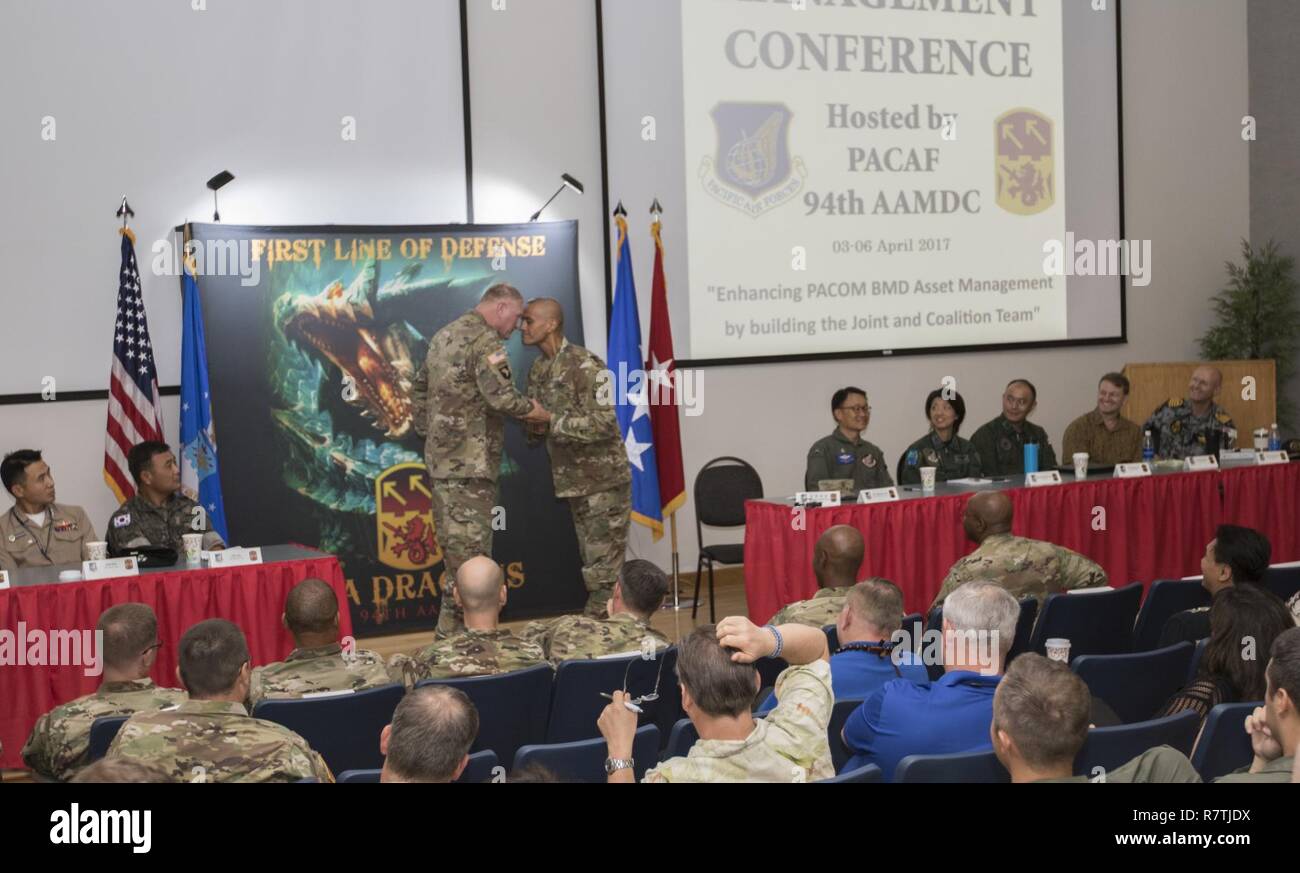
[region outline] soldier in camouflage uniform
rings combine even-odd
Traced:
[[[834,705],[826,638],[820,630],[799,625],[785,625],[777,628],[785,644],[781,654],[792,666],[777,677],[778,704],[765,718],[755,719],[750,709],[760,679],[751,662],[776,651],[776,637],[770,628],[757,627],[743,617],[728,617],[717,625],[699,625],[679,643],[678,676],[682,687],[683,707],[701,735],[686,756],[668,759],[645,773],[644,782],[810,782],[835,776],[826,733]],[[607,745],[609,782],[633,782],[631,759],[638,716],[624,707],[626,695],[616,690],[597,723]],[[744,662],[731,660],[737,652]]]
[[[980,545],[974,552],[958,560],[949,571],[931,607],[939,606],[959,586],[975,580],[987,580],[997,583],[1018,599],[1033,596],[1041,603],[1049,594],[1108,585],[1107,575],[1099,565],[1082,555],[1052,543],[1011,535],[1013,509],[1009,498],[1002,492],[982,492],[971,496],[962,519],[967,538]]]
[[[180,493],[181,477],[175,456],[164,442],[146,441],[132,447],[128,460],[130,471],[137,485],[137,494],[126,501],[110,518],[107,534],[109,554],[124,554],[137,547],[167,547],[183,553],[182,535],[192,533],[204,534],[202,549],[209,550],[224,548],[224,544],[219,534],[212,530],[207,514],[196,502]]]
[[[484,555],[466,560],[459,569],[453,595],[463,612],[466,627],[458,633],[439,639],[414,655],[397,654],[390,659],[389,672],[394,676],[400,676],[408,688],[425,679],[453,678],[511,672],[547,662],[540,646],[499,627],[499,614],[507,599],[504,576],[499,565]]]
[[[1230,449],[1236,446],[1236,427],[1229,413],[1215,402],[1222,383],[1222,373],[1215,367],[1201,366],[1194,369],[1189,385],[1187,398],[1171,398],[1155,410],[1144,426],[1153,436],[1156,454],[1161,458],[1178,459],[1210,453],[1210,441],[1213,434],[1220,434],[1219,448]]]
[[[972,435],[971,440],[980,456],[984,476],[1024,475],[1024,445],[1032,443],[1039,446],[1038,470],[1051,470],[1058,466],[1055,452],[1045,429],[1027,420],[1028,416],[1036,407],[1036,389],[1028,380],[1019,379],[1008,384],[1003,394],[1003,411],[1001,415],[983,425]]]
[[[517,327],[524,303],[518,290],[506,284],[489,287],[476,307],[440,329],[430,340],[425,364],[412,384],[415,431],[426,438],[425,461],[432,484],[432,507],[437,537],[444,554],[444,578],[452,588],[460,565],[473,555],[492,555],[492,514],[497,501],[497,481],[503,458],[505,415],[538,422],[546,411],[518,391],[503,342]],[[463,628],[463,616],[444,592],[437,628],[440,638]]]
[[[549,413],[541,422],[529,425],[529,443],[535,445],[544,439],[550,459],[556,496],[569,500],[583,563],[582,575],[589,594],[585,614],[601,619],[624,560],[631,509],[631,482],[628,460],[615,412],[612,377],[603,361],[586,349],[568,342],[563,333],[563,312],[558,302],[547,297],[530,301],[523,314],[523,343],[538,347],[543,354],[531,365],[527,393]]]
[[[808,452],[805,475],[805,489],[811,491],[819,490],[818,483],[823,480],[844,479],[852,480],[855,493],[862,490],[893,486],[894,482],[882,452],[878,447],[861,438],[870,421],[870,408],[867,395],[861,388],[847,387],[836,391],[832,398],[831,408],[837,427],[832,433],[814,443]]]
[[[778,624],[796,623],[819,628],[834,623],[842,611],[850,588],[857,582],[865,551],[865,545],[861,532],[848,525],[838,525],[830,527],[819,537],[814,547],[813,570],[820,589],[812,598],[789,604],[776,613],[769,623]]]
[[[89,731],[96,718],[173,708],[186,700],[181,690],[156,687],[150,678],[159,647],[156,616],[148,606],[138,603],[123,603],[109,608],[100,617],[96,629],[104,634],[101,653],[103,665],[102,683],[96,692],[58,706],[39,718],[21,752],[25,763],[37,773],[49,779],[66,780],[87,763]]]
[[[172,780],[192,782],[294,782],[306,778],[332,783],[333,777],[327,765],[302,737],[281,725],[250,717],[244,705],[250,685],[250,658],[244,635],[233,623],[220,619],[209,619],[189,628],[180,640],[179,673],[191,698],[172,711],[135,714],[123,725],[110,747],[107,757],[131,759],[158,770]]]
[[[333,691],[357,691],[384,686],[402,680],[390,678],[383,658],[375,652],[355,648],[355,641],[349,638],[346,649],[339,639],[339,605],[334,590],[321,579],[306,579],[296,585],[287,596],[282,621],[294,637],[295,647],[286,660],[255,668],[252,672],[248,707],[251,712],[262,699],[299,698],[306,694]]]
[[[525,639],[538,644],[552,663],[575,659],[590,659],[619,654],[658,652],[671,644],[666,636],[650,626],[650,620],[662,605],[668,589],[668,581],[665,573],[649,561],[637,559],[625,563],[608,604],[608,617],[598,619],[583,615],[529,622],[522,635]]]
[[[936,482],[982,476],[980,456],[972,443],[958,435],[966,410],[963,398],[957,392],[944,389],[936,389],[927,396],[925,410],[931,425],[929,433],[909,446],[904,454],[899,480],[899,485],[913,485],[921,483],[920,467],[936,467]]]

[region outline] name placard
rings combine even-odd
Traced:
[[[1115,465],[1114,476],[1118,478],[1131,478],[1149,476],[1153,475],[1149,463],[1145,462],[1134,463],[1123,463]]]
[[[1215,470],[1219,469],[1218,458],[1213,454],[1205,454],[1207,455],[1189,456],[1184,459],[1184,471],[1207,470]]]
[[[9,576],[7,571],[0,570],[0,590],[8,589],[10,586]]]
[[[890,502],[898,501],[900,498],[897,487],[885,487],[887,488],[866,489],[859,492],[858,497],[858,504],[864,504]]]
[[[248,548],[231,547],[223,550],[214,550],[209,553],[208,562],[210,567],[227,567],[263,564],[261,549],[256,547]]]
[[[819,503],[824,506],[841,506],[841,493],[837,490],[832,491],[817,491],[797,492],[795,499],[796,504]]]
[[[1259,465],[1284,464],[1289,462],[1288,452],[1279,450],[1280,451],[1257,451],[1255,454],[1255,463]]]
[[[82,580],[93,580],[126,576],[134,576],[139,574],[139,566],[138,561],[134,556],[101,560],[82,561]]]
[[[1025,481],[1026,486],[1031,487],[1061,484],[1063,480],[1059,471],[1054,469],[1052,470],[1040,471],[1027,473]]]

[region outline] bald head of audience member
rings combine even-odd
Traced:
[[[944,672],[969,671],[988,676],[1000,674],[1014,640],[1021,607],[1016,598],[995,581],[975,580],[957,587],[944,601],[942,628]]]
[[[1013,519],[1013,508],[1009,497],[1002,491],[978,492],[968,500],[963,516],[963,527],[968,538],[977,544],[981,543],[989,536],[1010,533]]]
[[[846,588],[855,585],[865,554],[865,544],[861,533],[850,525],[835,525],[825,531],[815,543],[813,561],[813,570],[820,588]]]
[[[479,630],[491,630],[497,628],[500,611],[506,605],[507,597],[504,575],[500,566],[487,556],[476,556],[463,563],[457,571],[454,595],[456,601],[464,611],[464,620],[467,628]]]
[[[148,678],[152,672],[160,645],[158,638],[156,616],[150,607],[141,603],[122,603],[109,608],[102,613],[97,623],[97,630],[103,634],[100,653],[103,660],[103,682],[133,681]]]
[[[903,596],[899,587],[887,579],[872,578],[856,584],[849,589],[844,607],[836,621],[839,643],[889,641],[895,632],[900,629],[903,616]]]
[[[284,612],[282,616],[283,625],[293,634],[297,648],[320,648],[339,641],[339,606],[337,597],[333,589],[321,579],[309,578],[297,584],[286,597]]]
[[[479,716],[474,705],[463,691],[448,686],[428,685],[409,690],[395,708],[391,723],[382,729],[379,748],[385,759],[380,778],[381,782],[447,783],[458,779],[468,763],[470,750],[479,730]]]
[[[1201,406],[1208,405],[1219,392],[1222,384],[1222,373],[1218,368],[1207,365],[1202,365],[1195,368],[1190,378],[1188,390],[1188,398],[1194,405]]]
[[[1088,686],[1067,666],[1034,653],[1021,654],[1008,668],[995,692],[990,733],[994,752],[1015,783],[1031,782],[1039,779],[1068,777],[1072,775],[1074,761],[1087,738],[1091,698]]]

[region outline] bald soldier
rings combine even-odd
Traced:
[[[556,496],[568,499],[583,563],[582,575],[588,594],[585,615],[603,619],[625,555],[631,507],[631,485],[629,466],[615,411],[609,371],[601,358],[564,338],[564,314],[558,302],[548,297],[530,301],[523,314],[523,344],[539,348],[541,355],[530,368],[527,393],[545,409],[540,421],[529,425],[529,445],[544,441],[550,458]]]
[[[492,555],[492,513],[497,501],[497,483],[503,455],[505,416],[531,421],[545,421],[545,409],[518,391],[503,342],[518,328],[524,300],[517,289],[503,282],[487,289],[476,307],[440,329],[430,340],[425,364],[412,383],[413,417],[416,433],[426,437],[425,461],[432,486],[432,509],[438,541],[443,551],[445,586],[454,587],[460,565],[474,555]],[[440,638],[464,627],[462,614],[444,590],[437,628]]]
[[[156,769],[172,780],[191,782],[295,782],[308,777],[323,782],[335,781],[327,765],[300,735],[276,723],[251,717],[245,708],[251,676],[250,657],[245,637],[237,626],[223,619],[209,619],[190,627],[180,639],[177,675],[190,698],[171,711],[134,714],[122,727],[108,750],[107,757],[131,759]]]
[[[395,676],[402,676],[408,688],[425,679],[451,678],[511,672],[547,662],[541,647],[499,627],[499,613],[508,600],[502,568],[487,556],[476,556],[463,563],[459,569],[453,595],[464,616],[465,628],[458,633],[439,639],[412,656],[400,654],[390,659],[389,672]]]
[[[587,659],[639,652],[647,654],[665,649],[671,644],[666,636],[650,626],[651,619],[662,605],[668,590],[668,576],[658,567],[647,560],[635,559],[625,563],[607,605],[608,615],[602,620],[583,615],[563,616],[557,619],[529,622],[522,635],[541,646],[546,656],[554,663],[564,660]]]
[[[58,706],[38,719],[21,753],[26,765],[45,778],[65,781],[87,763],[90,727],[97,718],[130,715],[137,712],[160,710],[177,706],[187,698],[184,692],[177,689],[156,687],[150,678],[161,643],[158,639],[156,616],[147,604],[123,603],[110,607],[101,614],[95,629],[103,634],[101,653],[103,668],[100,687],[94,693]]]
[[[313,693],[336,691],[357,691],[393,684],[382,657],[372,651],[356,649],[350,637],[346,651],[339,638],[339,603],[334,590],[322,579],[308,578],[297,584],[287,595],[281,621],[294,637],[295,647],[286,660],[255,668],[251,674],[249,707],[250,711],[263,699],[290,699]]]
[[[1211,453],[1213,438],[1219,434],[1218,448],[1231,449],[1236,445],[1236,428],[1229,413],[1215,402],[1222,386],[1222,372],[1215,367],[1203,365],[1193,371],[1189,384],[1187,398],[1171,398],[1155,410],[1143,427],[1152,433],[1157,457],[1175,459]]]
[[[997,583],[1019,599],[1033,595],[1041,603],[1047,595],[1070,590],[1108,585],[1107,575],[1100,566],[1082,555],[1054,544],[1011,534],[1013,507],[1006,493],[997,491],[975,493],[967,503],[963,517],[963,526],[968,539],[979,545],[974,552],[958,560],[949,571],[931,607],[940,606],[953,590],[970,581],[985,580]]]
[[[794,623],[820,627],[835,623],[844,607],[849,590],[856,584],[865,553],[865,544],[860,531],[848,525],[836,525],[826,530],[819,538],[814,546],[813,571],[820,589],[812,598],[787,605],[770,620],[770,624]]]
[[[77,564],[89,557],[85,544],[98,540],[93,526],[81,507],[55,503],[56,490],[52,472],[38,450],[18,450],[5,456],[0,465],[0,478],[6,491],[14,498],[14,505],[0,517],[0,570],[13,571],[27,567]]]

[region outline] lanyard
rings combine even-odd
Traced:
[[[37,534],[30,529],[25,521],[16,511],[16,505],[11,508],[11,515],[32,538],[47,562],[53,563],[48,552],[55,522],[54,517],[54,507],[52,503],[47,511],[49,514],[47,534],[44,546],[40,543]]]

